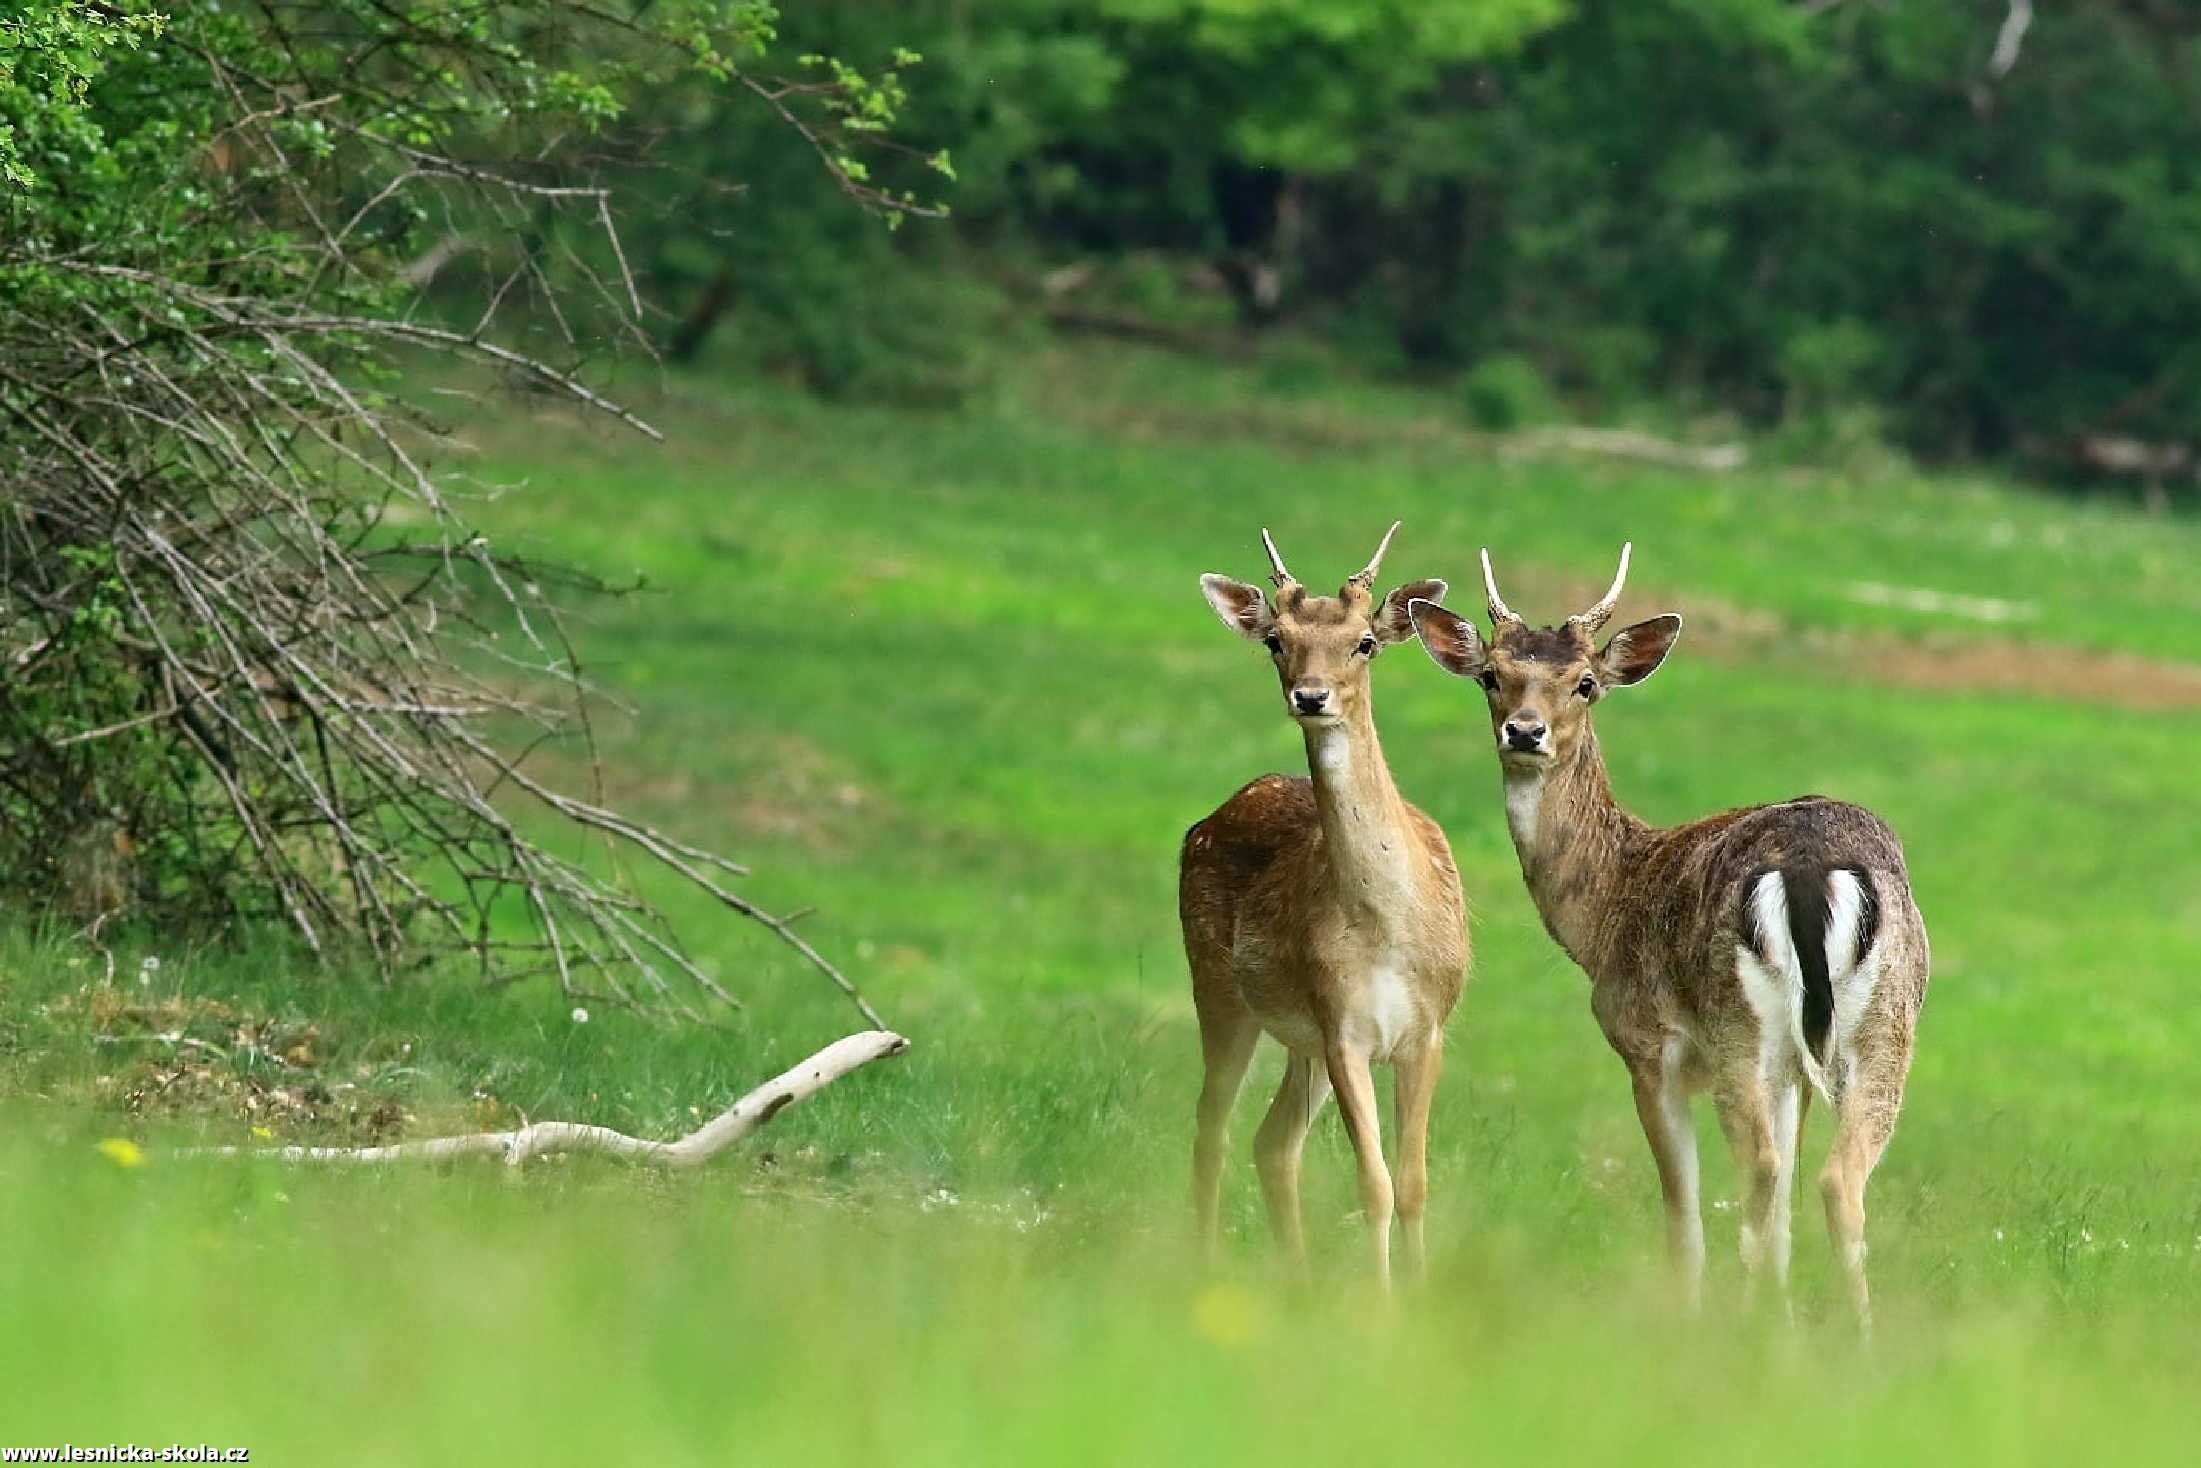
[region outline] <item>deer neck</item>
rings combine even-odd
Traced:
[[[1599,915],[1615,910],[1621,884],[1637,864],[1635,858],[1650,829],[1616,803],[1594,733],[1587,731],[1573,758],[1559,767],[1522,772],[1505,767],[1503,776],[1508,822],[1527,886],[1548,931],[1575,960],[1594,975],[1601,965],[1596,945]]]
[[[1338,723],[1304,730],[1310,772],[1328,858],[1329,874],[1341,902],[1349,906],[1368,906],[1381,913],[1399,911],[1397,899],[1406,894],[1412,883],[1411,845],[1405,806],[1392,781],[1370,716],[1365,709]]]

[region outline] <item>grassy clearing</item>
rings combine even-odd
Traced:
[[[2201,947],[2195,711],[2132,697],[2130,680],[2190,678],[2201,661],[2201,528],[1985,485],[1695,478],[1580,461],[1500,459],[1427,398],[1350,387],[1308,392],[1137,352],[1041,356],[1000,403],[946,418],[823,405],[763,383],[675,382],[654,412],[675,436],[665,450],[509,407],[478,430],[482,475],[529,483],[486,513],[506,538],[651,580],[584,630],[595,673],[639,710],[604,730],[617,794],[666,824],[754,861],[761,898],[822,908],[806,925],[919,1047],[825,1093],[708,1177],[669,1184],[578,1163],[515,1187],[496,1175],[344,1179],[162,1161],[177,1135],[366,1136],[563,1115],[668,1136],[852,1021],[824,985],[749,930],[668,891],[710,964],[756,1007],[706,1031],[449,981],[386,989],[305,983],[280,949],[233,956],[118,947],[118,994],[99,997],[100,956],[20,935],[0,953],[0,1087],[19,1100],[0,1130],[16,1329],[1,1349],[11,1437],[251,1440],[269,1461],[444,1461],[492,1442],[511,1457],[800,1451],[827,1460],[1266,1458],[1310,1448],[1427,1457],[1620,1453],[1648,1461],[1946,1456],[2167,1458],[2180,1448],[2201,1352],[2201,1094],[2191,1085]],[[1310,579],[1356,567],[1395,515],[1394,576],[1445,575],[1476,606],[1474,547],[1491,544],[1515,606],[1551,616],[1600,587],[1625,536],[1639,568],[1621,614],[1700,613],[1661,678],[1600,711],[1620,795],[1658,821],[1814,789],[1871,803],[1904,833],[1937,955],[1909,1108],[1871,1200],[1883,1346],[1860,1359],[1843,1342],[1815,1207],[1799,1208],[1800,1335],[1713,1323],[1677,1333],[1657,1301],[1652,1170],[1578,976],[1540,932],[1507,844],[1478,698],[1405,649],[1376,669],[1378,717],[1400,785],[1451,833],[1475,913],[1478,960],[1435,1122],[1434,1286],[1384,1329],[1362,1324],[1344,1143],[1326,1120],[1309,1163],[1309,1210],[1327,1281],[1314,1301],[1276,1288],[1243,1154],[1226,1196],[1237,1244],[1225,1287],[1199,1283],[1181,1254],[1194,1051],[1173,907],[1176,839],[1245,777],[1303,760],[1264,665],[1204,610],[1197,572],[1256,573],[1263,522]],[[1860,597],[1860,583],[2015,603],[2014,621],[1987,624]],[[1716,1289],[1733,1289],[1731,1173],[1704,1119]],[[2011,677],[1933,677],[1940,646],[1986,654]],[[119,1132],[153,1144],[152,1166],[116,1169],[91,1144]]]

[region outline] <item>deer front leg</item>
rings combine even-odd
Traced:
[[[1683,1304],[1692,1314],[1701,1308],[1704,1248],[1700,1209],[1697,1149],[1678,1060],[1631,1068],[1636,1108],[1659,1173],[1665,1216],[1669,1258],[1682,1292]]]
[[[1197,1235],[1205,1258],[1213,1265],[1220,1253],[1220,1195],[1230,1116],[1261,1030],[1250,1014],[1239,1012],[1217,1018],[1201,1013],[1204,1079],[1197,1107],[1193,1168],[1193,1190]]]
[[[1300,1171],[1305,1141],[1312,1123],[1329,1094],[1330,1082],[1320,1065],[1310,1058],[1289,1054],[1282,1082],[1257,1134],[1255,1147],[1258,1170],[1273,1230],[1281,1248],[1302,1276],[1307,1272],[1307,1257],[1300,1202]]]
[[[1327,1067],[1356,1159],[1361,1203],[1370,1233],[1373,1266],[1380,1284],[1389,1289],[1389,1233],[1393,1209],[1393,1186],[1382,1152],[1379,1120],[1369,1055],[1365,1048],[1331,1045],[1327,1055]]]
[[[1443,1058],[1441,1031],[1432,1033],[1425,1047],[1394,1058],[1394,1109],[1398,1131],[1397,1208],[1403,1229],[1408,1279],[1418,1283],[1427,1278],[1424,1218],[1427,1194],[1427,1145],[1431,1110]]]

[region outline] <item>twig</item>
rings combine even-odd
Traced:
[[[176,705],[168,705],[138,717],[109,724],[99,728],[84,731],[52,741],[54,749],[59,749],[112,736],[175,716],[180,711]]]
[[[2008,9],[1988,64],[1989,75],[1999,80],[2009,74],[2019,59],[2022,44],[2033,19],[2033,0],[2008,0]]]

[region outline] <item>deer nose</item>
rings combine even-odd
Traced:
[[[1312,715],[1322,713],[1331,697],[1327,687],[1296,687],[1292,690],[1291,699],[1294,713]]]
[[[1534,716],[1516,715],[1506,721],[1503,731],[1508,749],[1531,751],[1539,749],[1548,730],[1544,722]]]

